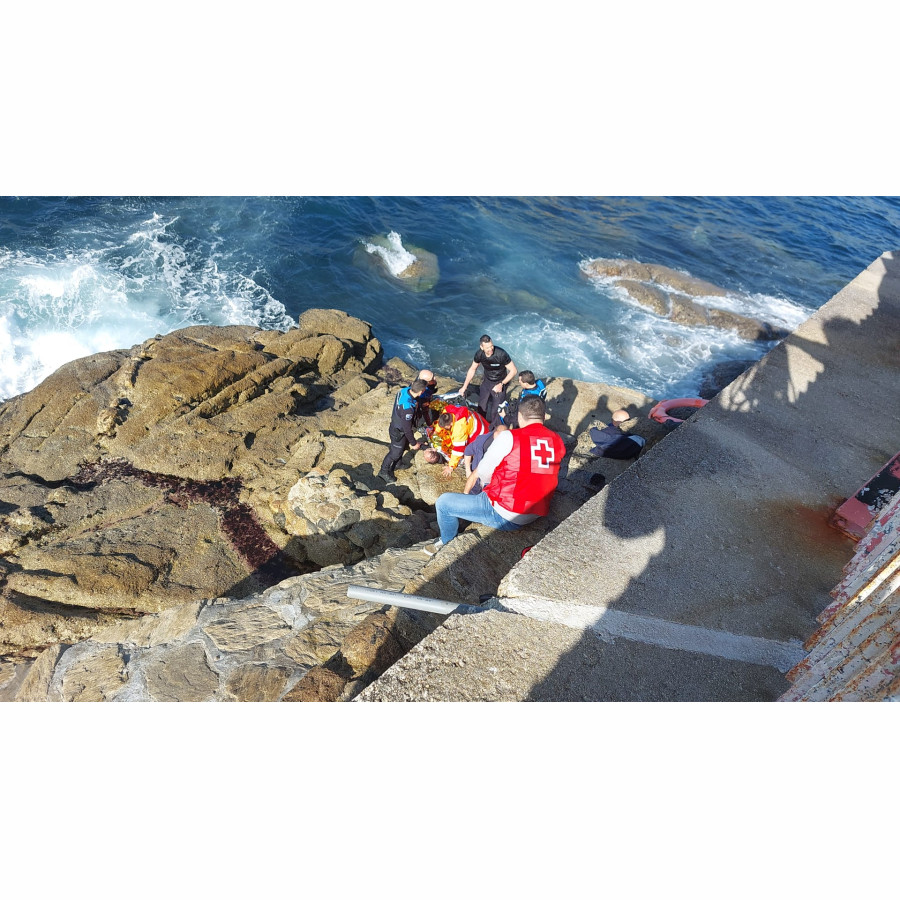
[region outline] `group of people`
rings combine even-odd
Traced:
[[[390,446],[377,475],[387,484],[395,483],[394,469],[408,447],[418,451],[426,441],[417,437],[414,429],[422,427],[431,440],[423,455],[428,463],[445,462],[443,474],[449,478],[462,460],[467,478],[463,492],[447,492],[438,497],[436,508],[440,538],[425,549],[432,555],[457,535],[461,521],[477,522],[501,530],[515,530],[548,512],[550,501],[558,483],[558,472],[566,450],[561,438],[544,424],[546,413],[546,386],[529,370],[518,371],[509,354],[484,333],[460,391],[463,398],[479,367],[484,369],[477,410],[445,403],[435,419],[432,407],[436,394],[436,382],[432,371],[422,370],[411,384],[397,392],[389,428]],[[618,410],[607,428],[591,430],[595,453],[623,459],[626,452],[636,456],[643,447],[643,437],[625,434],[619,426],[631,416],[624,410]],[[515,401],[507,400],[507,387],[517,375],[521,392]]]

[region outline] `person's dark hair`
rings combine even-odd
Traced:
[[[520,401],[517,412],[525,419],[530,420],[538,420],[543,422],[545,417],[546,407],[545,402],[538,396],[529,396]]]
[[[520,379],[529,385],[536,385],[536,378],[534,374],[531,370],[521,370],[519,374]]]
[[[445,413],[441,414],[438,418],[437,423],[441,428],[447,428],[451,426],[454,420],[454,416],[450,413]]]
[[[427,382],[421,379],[417,378],[411,383],[410,388],[411,392],[416,393],[420,393],[424,391],[428,386]]]
[[[481,344],[492,343],[492,340],[490,336],[486,334],[483,334],[480,339],[479,343]]]

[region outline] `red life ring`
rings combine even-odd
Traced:
[[[659,423],[672,422],[679,423],[685,421],[669,415],[667,410],[682,407],[697,408],[701,408],[707,404],[708,400],[697,398],[679,398],[670,400],[661,401],[652,408],[649,414],[650,418]]]

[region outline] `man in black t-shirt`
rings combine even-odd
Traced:
[[[508,353],[502,348],[494,345],[490,336],[485,334],[480,337],[480,346],[466,375],[461,391],[464,398],[467,389],[479,366],[483,366],[484,374],[480,389],[478,410],[492,426],[499,406],[506,398],[506,385],[517,375],[517,369]]]

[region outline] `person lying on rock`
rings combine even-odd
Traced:
[[[440,539],[424,549],[431,556],[457,535],[461,521],[477,522],[501,530],[515,530],[547,513],[552,496],[557,487],[560,464],[565,454],[565,445],[560,437],[544,425],[546,406],[540,398],[532,396],[521,401],[517,416],[518,428],[499,433],[478,466],[469,476],[463,493],[447,492],[438,497],[436,508]],[[477,479],[487,487],[480,493],[474,494],[472,490]]]
[[[463,406],[447,405],[435,424],[432,436],[433,447],[440,445],[446,457],[446,464],[441,472],[445,478],[449,478],[463,457],[466,446],[482,435],[487,434],[490,430],[489,422],[476,411]],[[431,462],[440,461],[429,454],[425,454],[426,461]]]
[[[480,346],[468,371],[460,392],[465,397],[467,389],[479,366],[483,367],[484,374],[479,393],[478,409],[487,421],[493,423],[499,405],[506,400],[506,387],[517,374],[517,369],[508,353],[502,348],[494,345],[490,336],[484,333],[480,339]]]
[[[639,455],[646,442],[644,438],[638,435],[625,433],[620,426],[631,418],[627,410],[621,409],[613,412],[611,423],[603,428],[591,427],[590,435],[595,444],[590,452],[594,455],[614,459],[633,459]]]
[[[421,445],[415,438],[413,431],[413,422],[416,411],[417,400],[427,388],[427,382],[417,378],[411,385],[398,391],[392,412],[389,428],[390,447],[381,465],[377,476],[387,484],[397,483],[393,471],[407,448],[418,450]]]

